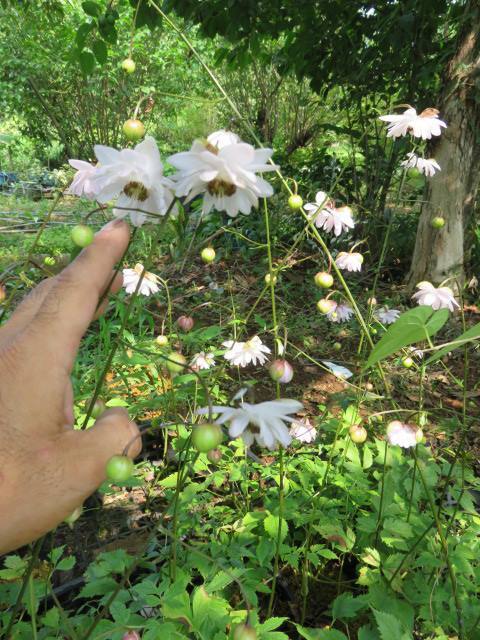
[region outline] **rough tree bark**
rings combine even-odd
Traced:
[[[441,166],[441,172],[429,179],[425,202],[421,214],[417,231],[415,247],[410,270],[406,283],[411,290],[419,281],[427,280],[437,285],[448,278],[453,278],[448,284],[455,289],[455,280],[464,281],[464,246],[467,228],[471,221],[480,182],[480,9],[478,0],[472,0],[466,10],[468,21],[460,36],[457,51],[447,66],[440,106],[440,116],[449,126],[432,146],[431,154]],[[436,215],[445,218],[445,226],[441,229],[434,229],[430,223]]]

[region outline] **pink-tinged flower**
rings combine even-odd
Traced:
[[[304,443],[311,443],[316,439],[317,435],[317,431],[308,418],[302,420],[294,420],[290,429],[290,435],[292,438]]]
[[[187,333],[188,332],[193,328],[194,324],[194,320],[191,316],[181,315],[177,320],[177,324],[181,330]]]
[[[195,370],[207,370],[214,366],[215,366],[214,353],[206,353],[202,351],[194,355],[190,364],[191,368]]]
[[[393,309],[389,309],[386,305],[376,310],[374,315],[378,321],[385,325],[388,325],[393,323],[397,320],[401,313],[399,310]]]
[[[447,124],[438,118],[439,110],[432,108],[425,109],[419,116],[414,108],[409,108],[404,113],[382,116],[380,118],[381,120],[389,123],[387,137],[401,137],[409,133],[415,137],[419,137],[425,140],[433,138],[431,137],[441,135],[441,127],[447,128]]]
[[[361,253],[353,252],[340,252],[337,256],[335,260],[336,265],[343,270],[352,271],[356,271],[360,272],[361,270],[364,259]]]
[[[416,285],[419,290],[411,298],[416,301],[420,305],[430,306],[435,310],[446,308],[452,311],[460,306],[455,299],[453,292],[449,287],[434,287],[430,282],[424,281]]]
[[[127,294],[131,294],[135,292],[140,278],[142,278],[138,293],[147,296],[149,296],[159,291],[158,281],[158,277],[154,274],[147,271],[144,272],[144,268],[141,263],[137,263],[133,269],[123,269],[123,286],[125,289]]]
[[[328,200],[327,195],[321,191],[316,194],[315,203],[307,203],[304,208],[308,211],[315,224],[318,228],[323,229],[327,232],[334,232],[334,236],[339,236],[344,230],[353,229],[355,225],[353,220],[351,208],[347,206],[336,208],[332,201]]]
[[[421,429],[414,425],[403,423],[400,421],[396,420],[389,423],[386,431],[389,444],[395,446],[399,446],[403,448],[409,448],[414,447],[423,439],[423,433]]]
[[[243,367],[247,366],[249,364],[257,365],[257,362],[263,365],[269,358],[264,354],[269,354],[270,350],[267,346],[263,344],[261,340],[258,336],[254,336],[249,340],[245,342],[241,342],[227,341],[222,343],[227,349],[223,357],[232,365]]]
[[[95,199],[95,191],[91,183],[91,180],[96,172],[96,167],[90,163],[80,160],[70,159],[69,164],[78,171],[77,172],[74,177],[70,186],[66,192],[72,195],[75,195],[79,197],[84,196],[89,199]]]
[[[334,301],[332,301],[332,307],[330,311],[325,316],[332,322],[336,323],[345,322],[349,320],[354,315],[354,311],[349,305],[342,303],[337,303]]]
[[[147,137],[133,149],[118,150],[102,145],[95,145],[94,150],[99,163],[96,167],[71,159],[70,164],[79,170],[70,188],[76,192],[104,204],[113,198],[117,198],[113,214],[118,218],[130,217],[133,226],[141,226],[147,219],[158,223],[158,216],[163,216],[171,206],[174,199],[173,189],[174,183],[163,175],[163,167],[156,142],[151,136]]]
[[[417,168],[419,172],[424,174],[428,177],[432,177],[437,171],[441,171],[440,165],[433,159],[426,159],[418,157],[415,153],[411,152],[407,154],[407,159],[402,162],[401,165],[408,169],[409,168]]]
[[[273,450],[280,446],[287,447],[291,442],[291,436],[285,422],[291,423],[295,420],[288,415],[295,414],[303,408],[302,404],[296,400],[284,399],[270,401],[253,404],[242,402],[238,408],[219,406],[212,406],[212,412],[221,415],[215,421],[218,425],[228,423],[230,438],[236,438],[241,437],[248,448],[256,441],[260,446]],[[209,408],[203,408],[197,411],[201,416],[209,413]]]
[[[277,382],[285,384],[290,382],[292,379],[294,374],[293,369],[289,362],[283,359],[277,359],[271,364],[269,368],[270,374],[273,380]]]
[[[175,154],[167,159],[178,171],[173,177],[176,184],[176,196],[185,197],[187,202],[203,193],[203,213],[207,213],[213,209],[226,212],[229,216],[234,217],[240,212],[244,214],[250,213],[252,207],[257,207],[259,198],[273,195],[273,187],[258,174],[274,171],[278,168],[268,162],[274,150],[270,149],[256,149],[249,144],[243,142],[234,134],[223,130],[212,133],[205,141],[196,140],[189,151]]]

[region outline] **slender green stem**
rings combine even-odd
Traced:
[[[458,627],[458,631],[460,640],[464,640],[465,638],[461,601],[459,596],[455,571],[449,556],[448,545],[439,517],[434,500],[427,483],[421,464],[415,451],[414,450],[413,454],[419,474],[434,520],[440,541],[445,562],[446,563],[450,579],[452,590],[456,611]]]
[[[37,640],[38,637],[37,633],[36,612],[36,600],[34,590],[34,586],[33,577],[31,573],[28,580],[28,596],[31,622],[32,634],[32,640]]]

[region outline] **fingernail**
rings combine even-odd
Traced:
[[[97,233],[98,234],[106,232],[108,232],[121,226],[126,223],[125,222],[122,218],[115,218],[103,226]]]

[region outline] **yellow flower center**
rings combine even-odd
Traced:
[[[141,202],[145,201],[148,196],[148,191],[145,186],[141,183],[136,181],[131,181],[125,185],[123,190],[126,195]]]
[[[145,271],[143,278],[155,283],[157,282],[157,276],[154,274],[147,271]],[[143,264],[137,263],[134,268],[134,271],[140,276],[141,276],[144,270]]]
[[[230,183],[220,179],[214,179],[207,184],[207,188],[210,195],[223,196],[232,196],[236,191],[236,186]]]

